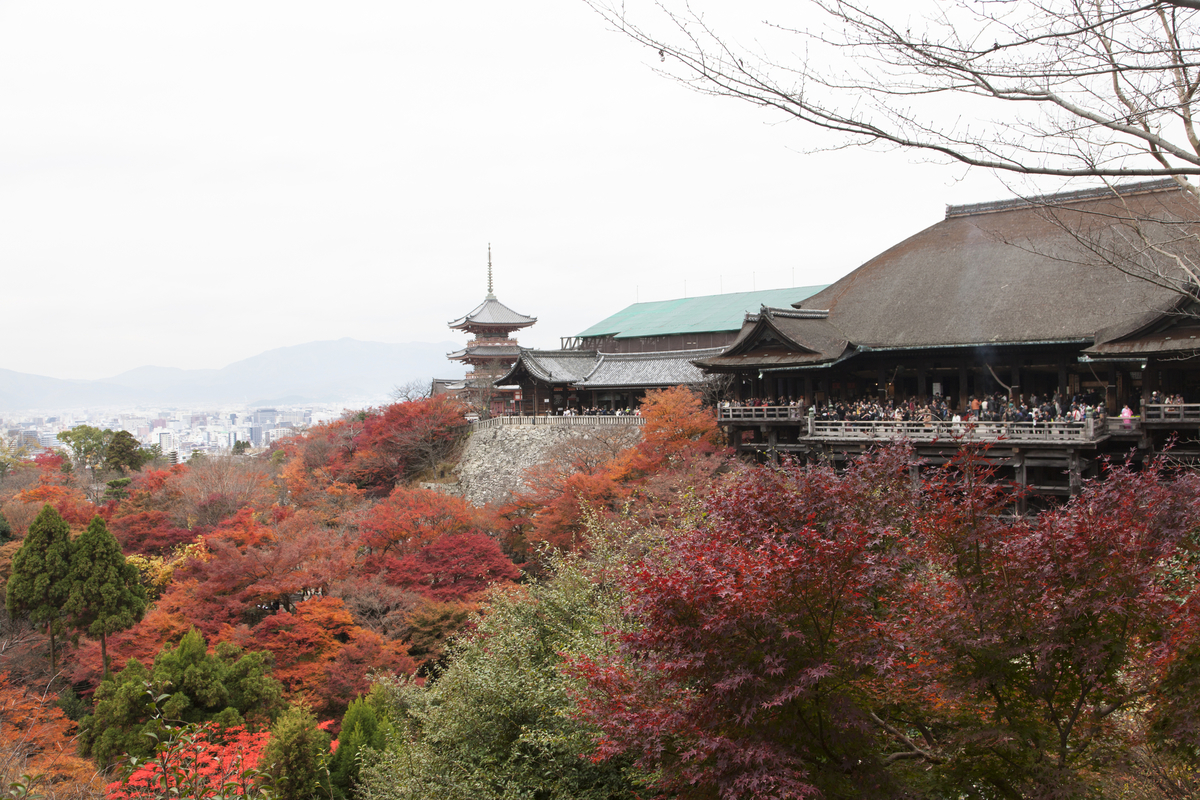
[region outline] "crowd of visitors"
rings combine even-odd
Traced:
[[[641,416],[640,408],[633,409],[627,408],[622,408],[612,409],[596,407],[582,408],[577,408],[567,407],[561,413],[562,416]]]
[[[956,410],[940,395],[924,398],[909,398],[902,400],[871,398],[828,402],[805,407],[802,398],[752,398],[742,401],[728,401],[722,404],[727,407],[785,406],[803,409],[803,414],[819,420],[862,421],[975,421],[1049,423],[1054,422],[1082,422],[1087,419],[1103,419],[1108,415],[1103,400],[1093,395],[1076,395],[1068,399],[1057,393],[1049,397],[1035,395],[1011,397],[997,393],[992,395],[971,396],[965,408]]]

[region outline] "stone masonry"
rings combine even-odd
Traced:
[[[458,469],[459,481],[455,492],[474,505],[481,506],[490,502],[503,502],[524,487],[525,473],[533,466],[549,459],[558,446],[597,444],[601,450],[615,442],[617,436],[627,437],[627,443],[633,443],[640,434],[640,430],[631,426],[590,428],[581,426],[561,427],[542,425],[511,425],[476,431],[469,437]]]

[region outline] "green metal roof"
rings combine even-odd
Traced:
[[[619,338],[650,337],[678,334],[740,330],[746,313],[757,313],[763,305],[786,308],[824,289],[825,285],[722,294],[634,304],[590,327],[577,336],[582,337],[612,336]]]

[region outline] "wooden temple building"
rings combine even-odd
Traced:
[[[693,361],[717,355],[737,337],[747,311],[769,303],[798,302],[825,287],[819,286],[714,295],[634,304],[565,340],[560,350],[521,349],[511,369],[497,380],[497,384],[519,386],[519,413],[526,415],[581,413],[591,409],[607,412],[636,408],[647,391],[681,385],[696,385],[711,380]]]
[[[838,460],[888,439],[909,439],[927,464],[944,462],[967,440],[987,443],[987,456],[1009,477],[1043,495],[1072,494],[1106,457],[1145,456],[1177,438],[1173,453],[1181,458],[1200,458],[1200,318],[1193,267],[1199,262],[1197,201],[1171,180],[1037,198],[947,208],[945,219],[885,251],[832,285],[800,301],[747,314],[735,340],[718,353],[694,360],[707,373],[733,376],[732,398],[717,411],[732,443],[745,452]],[[973,408],[979,399],[999,395],[1015,403],[1032,401],[1087,404],[1091,414],[1078,422],[987,421]],[[863,402],[889,411],[866,420],[846,411]],[[956,417],[938,418],[921,411],[936,402]],[[1120,416],[1126,405],[1134,418]]]

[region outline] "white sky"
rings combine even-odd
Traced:
[[[143,365],[212,369],[275,347],[345,337],[385,342],[465,340],[445,324],[472,309],[486,293],[486,247],[492,242],[497,295],[505,304],[540,321],[520,336],[521,344],[548,347],[635,301],[831,282],[882,250],[941,219],[946,204],[996,199],[1009,193],[989,175],[917,163],[912,155],[855,150],[805,155],[812,132],[742,103],[700,96],[654,73],[657,58],[615,33],[579,0],[416,2],[127,2],[0,0],[0,273],[5,301],[0,320],[0,368],[64,378],[101,378]],[[792,4],[780,0],[736,7],[758,17]]]

